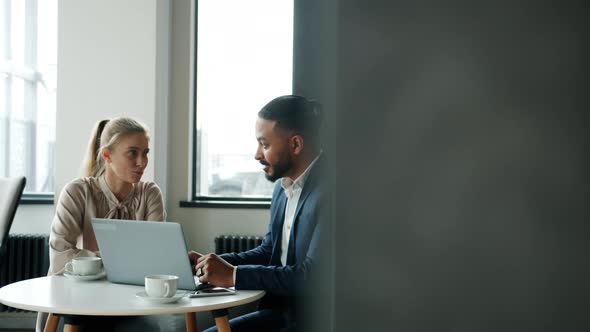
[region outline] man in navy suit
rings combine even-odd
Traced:
[[[319,220],[321,211],[322,193],[320,184],[321,152],[319,137],[320,118],[317,104],[301,96],[288,95],[275,98],[259,111],[255,128],[258,145],[255,157],[263,166],[266,178],[273,182],[278,180],[272,196],[270,225],[261,245],[247,252],[218,255],[213,254],[203,255],[193,252],[189,253],[194,270],[201,282],[208,282],[214,285],[249,290],[265,290],[268,294],[262,299],[258,311],[230,320],[231,331],[270,331],[295,328],[295,301],[301,298],[301,286],[309,280],[313,265],[317,262],[319,251]]]

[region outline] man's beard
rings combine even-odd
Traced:
[[[279,179],[283,177],[293,166],[291,157],[288,154],[277,163],[272,165],[261,161],[261,164],[269,166],[272,171],[272,174],[265,172],[265,176],[268,181],[274,182]]]

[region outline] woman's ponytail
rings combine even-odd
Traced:
[[[98,122],[95,126],[93,130],[89,141],[87,150],[86,157],[83,162],[83,166],[84,176],[93,177],[98,175],[99,171],[102,167],[99,163],[104,163],[103,159],[98,157],[101,144],[101,139],[102,133],[106,125],[110,121],[107,119]]]

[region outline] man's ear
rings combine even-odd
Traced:
[[[302,153],[304,144],[304,141],[301,135],[295,135],[291,137],[290,142],[290,147],[293,153],[293,154],[298,155]]]
[[[107,147],[103,147],[103,149],[101,151],[101,156],[104,161],[108,163],[110,163],[111,162],[110,151]]]

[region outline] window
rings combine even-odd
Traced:
[[[195,125],[193,200],[246,201],[269,200],[274,184],[265,179],[261,164],[253,158],[257,147],[254,129],[257,113],[267,102],[279,95],[292,94],[293,34],[293,0],[199,0],[197,4],[196,40]]]
[[[27,179],[25,194],[52,194],[54,190],[54,157],[56,110],[57,35],[57,0],[0,0],[0,177],[25,175]]]

